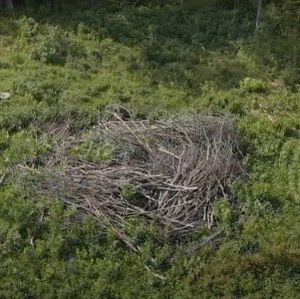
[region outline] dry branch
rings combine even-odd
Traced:
[[[100,218],[108,225],[121,232],[130,217],[142,217],[148,220],[156,222],[164,227],[170,235],[179,238],[192,232],[202,225],[207,225],[210,229],[215,223],[213,208],[214,203],[222,197],[231,200],[230,185],[243,171],[239,162],[235,155],[236,149],[236,136],[232,122],[226,118],[200,117],[163,121],[138,121],[130,119],[125,121],[119,115],[115,115],[113,120],[101,122],[93,128],[93,137],[101,143],[109,142],[115,149],[112,160],[95,163],[72,158],[68,156],[69,149],[83,142],[83,140],[75,136],[64,137],[63,142],[58,141],[55,151],[46,163],[46,178],[38,183],[38,192],[44,195],[62,199],[68,205],[72,205],[84,213],[88,213]],[[135,200],[126,197],[122,191],[126,186],[132,186],[135,191]],[[67,130],[60,129],[60,133]],[[126,237],[122,238],[127,242]]]

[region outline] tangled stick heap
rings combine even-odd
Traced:
[[[113,149],[112,159],[97,163],[93,163],[63,156],[68,150],[81,142],[72,137],[65,140],[65,149],[55,156],[55,163],[48,163],[51,167],[49,177],[42,182],[39,189],[41,193],[61,198],[67,203],[83,211],[105,219],[108,224],[115,228],[120,229],[125,225],[130,217],[139,216],[156,222],[162,225],[172,236],[181,237],[195,230],[201,225],[213,226],[215,222],[213,211],[213,204],[220,198],[232,199],[228,185],[242,173],[241,165],[235,155],[236,147],[236,137],[232,123],[229,119],[192,117],[193,118],[165,121],[147,121],[123,120],[116,114],[115,119],[99,123],[93,130],[94,138],[103,143],[109,143]],[[57,155],[63,161],[57,168]]]

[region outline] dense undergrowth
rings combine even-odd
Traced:
[[[245,4],[230,6],[224,1],[187,1],[183,4],[176,3],[131,7],[121,7],[109,1],[102,1],[94,7],[63,7],[54,13],[45,7],[35,10],[16,10],[16,19],[4,13],[0,15],[0,91],[8,91],[13,95],[9,100],[0,100],[0,173],[2,177],[0,185],[0,298],[294,298],[299,297],[300,259],[299,243],[300,239],[300,97],[299,24],[296,1],[286,1],[281,5],[269,3],[266,7],[262,26],[254,33],[255,7]],[[240,137],[240,150],[249,176],[231,186],[240,205],[234,208],[222,202],[215,208],[219,225],[223,230],[221,243],[216,247],[208,245],[191,252],[192,245],[211,233],[205,228],[189,239],[179,242],[167,240],[158,227],[145,225],[141,220],[134,219],[125,231],[141,248],[141,253],[133,253],[108,229],[103,228],[93,219],[79,217],[75,211],[68,209],[60,202],[38,197],[30,186],[24,189],[19,183],[14,167],[19,164],[36,165],[52,150],[55,141],[52,135],[45,137],[44,130],[69,122],[74,132],[87,131],[102,117],[107,105],[120,104],[131,109],[136,117],[155,119],[198,112],[212,114],[230,114],[235,121]],[[88,143],[80,153],[86,159],[103,158],[103,149]]]

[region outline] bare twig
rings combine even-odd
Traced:
[[[62,198],[66,204],[75,207],[83,213],[90,214],[102,219],[106,225],[112,227],[119,239],[123,241],[131,250],[138,251],[133,242],[124,234],[123,229],[131,217],[144,217],[146,222],[150,220],[162,225],[170,235],[179,238],[191,233],[202,225],[206,225],[211,229],[215,224],[213,209],[214,202],[220,198],[224,198],[231,202],[230,184],[244,172],[234,153],[236,146],[236,135],[231,121],[225,118],[202,117],[162,121],[140,121],[130,118],[126,120],[114,113],[114,119],[101,122],[91,131],[92,141],[96,144],[111,144],[116,149],[111,161],[90,162],[68,156],[71,149],[85,142],[82,136],[70,135],[68,128],[51,129],[51,132],[60,132],[53,154],[45,162],[46,167],[43,171],[39,169],[39,173],[44,172],[44,179],[37,181],[37,189],[39,193],[49,197]],[[24,173],[28,172],[28,167],[20,166],[19,170]],[[131,188],[133,195],[126,195],[125,188]]]

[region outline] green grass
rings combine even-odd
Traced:
[[[266,8],[262,27],[254,34],[255,7],[246,4],[231,8],[225,1],[188,1],[182,5],[176,4],[155,5],[121,8],[109,1],[102,1],[95,7],[78,9],[63,5],[62,10],[51,12],[45,7],[38,10],[16,10],[16,19],[4,14],[0,15],[0,91],[9,91],[13,96],[7,100],[0,100],[0,175],[8,173],[0,186],[0,298],[288,298],[299,297],[300,255],[299,247],[300,159],[300,69],[297,18],[294,14],[293,1],[286,1],[282,7],[269,4]],[[239,208],[233,208],[221,202],[216,207],[216,214],[224,231],[222,243],[217,250],[208,245],[189,255],[189,248],[209,232],[204,228],[189,239],[181,242],[170,242],[154,225],[149,227],[140,220],[133,220],[126,232],[142,249],[140,254],[130,252],[109,230],[89,218],[83,218],[57,201],[37,197],[29,182],[26,188],[20,184],[18,174],[10,175],[17,164],[39,165],[43,157],[49,153],[54,145],[53,137],[42,134],[43,128],[68,122],[74,132],[88,137],[88,131],[105,113],[106,106],[120,104],[131,109],[137,118],[163,118],[190,113],[229,114],[234,120],[239,133],[242,159],[249,176],[232,186]],[[111,149],[88,140],[71,150],[70,154],[92,160],[110,159]],[[122,191],[135,201],[137,195],[130,185]]]

